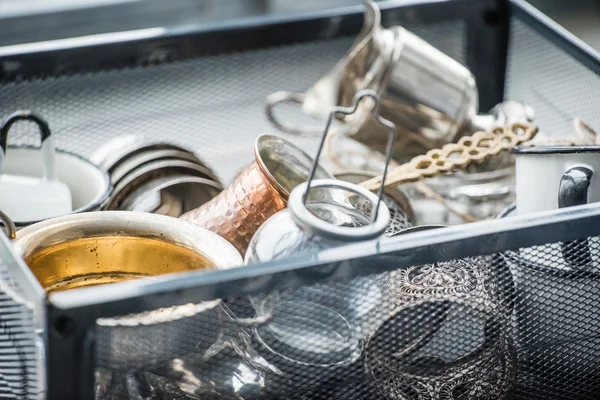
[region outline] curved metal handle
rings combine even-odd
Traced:
[[[371,113],[376,118],[379,123],[388,129],[388,141],[386,147],[386,160],[383,173],[381,177],[381,183],[377,193],[378,199],[373,213],[372,222],[375,222],[377,218],[380,204],[382,200],[383,191],[392,153],[393,144],[396,138],[396,128],[393,123],[383,118],[379,115],[380,99],[377,93],[373,90],[369,89],[359,91],[355,94],[352,107],[334,107],[330,112],[325,129],[322,136],[321,140],[307,184],[306,190],[303,196],[303,203],[306,204],[308,194],[311,188],[311,183],[315,176],[319,163],[319,159],[322,152],[334,118],[338,114],[349,115],[355,113],[358,108],[360,103],[363,98],[368,97],[372,99],[375,103]]]
[[[562,176],[559,187],[558,196],[558,202],[559,208],[568,207],[587,204],[587,197],[589,188],[593,174],[593,170],[584,166],[577,166],[569,169]],[[587,239],[582,239],[561,243],[561,249],[563,257],[569,264],[578,267],[585,267],[592,264],[592,260]]]
[[[0,174],[3,169],[4,160],[7,149],[7,145],[8,133],[13,124],[19,121],[30,121],[36,123],[40,131],[41,137],[41,148],[44,164],[44,177],[47,179],[54,179],[55,175],[55,168],[54,159],[55,147],[49,126],[43,117],[37,113],[31,110],[20,110],[11,114],[4,120],[0,126]]]
[[[276,128],[285,133],[296,135],[317,135],[321,133],[321,129],[317,128],[304,129],[283,123],[276,118],[273,112],[274,107],[283,103],[289,103],[302,105],[304,101],[305,97],[304,93],[298,93],[283,91],[270,94],[265,101],[265,111],[268,119]]]
[[[11,240],[16,238],[16,227],[14,223],[4,212],[0,210],[0,222],[2,222],[4,226],[4,228],[9,239],[11,239]]]

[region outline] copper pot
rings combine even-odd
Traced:
[[[306,181],[313,165],[314,160],[300,149],[281,137],[273,135],[262,135],[257,138],[254,149],[255,160],[237,176],[232,184],[209,202],[179,217],[217,233],[231,243],[240,253],[244,254],[252,237],[260,225],[277,212],[285,208],[291,190],[299,184]],[[333,175],[319,166],[316,173],[316,179],[334,179]]]

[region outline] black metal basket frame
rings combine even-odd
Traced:
[[[186,303],[241,296],[278,289],[296,287],[318,281],[359,276],[422,264],[478,255],[486,255],[540,244],[584,238],[600,234],[600,205],[591,205],[533,215],[453,227],[440,231],[421,232],[384,241],[369,241],[313,255],[225,271],[189,273],[160,278],[152,282],[133,281],[112,285],[110,289],[99,287],[54,294],[48,298],[45,311],[47,324],[47,399],[93,398],[94,378],[94,329],[97,318],[116,316]],[[179,61],[212,55],[335,38],[357,34],[362,25],[362,7],[350,7],[344,9],[310,14],[292,18],[262,18],[238,21],[217,29],[196,27],[150,30],[105,36],[102,40],[92,37],[75,40],[59,40],[0,48],[0,79],[3,83],[124,68],[141,67],[161,62]],[[465,0],[396,2],[392,0],[379,3],[384,25],[417,22],[421,24],[460,20],[467,22],[466,62],[478,81],[481,109],[488,109],[504,99],[504,92],[511,18],[517,18],[596,74],[600,74],[600,58],[596,52],[524,1],[520,0]]]

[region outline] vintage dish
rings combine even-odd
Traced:
[[[42,287],[49,292],[160,275],[169,273],[214,268],[227,268],[241,265],[241,258],[224,239],[209,231],[169,217],[149,214],[119,211],[107,211],[76,214],[50,219],[27,227],[19,231],[13,245],[16,252],[23,257]]]
[[[218,182],[218,178],[214,175],[213,171],[206,167],[196,155],[187,151],[172,149],[152,149],[131,156],[124,160],[115,167],[111,169],[110,173],[111,179],[111,183],[116,186],[123,179],[129,174],[145,164],[148,163],[160,160],[179,160],[191,162],[203,167],[203,173],[207,175],[216,182]]]
[[[235,246],[241,254],[245,254],[249,241],[261,224],[277,212],[285,208],[290,193],[294,187],[307,180],[313,164],[313,159],[300,149],[281,137],[270,135],[261,135],[256,140],[254,150],[255,160],[235,178],[231,185],[206,204],[181,216],[185,220],[206,228],[219,234]],[[333,179],[333,175],[321,167],[316,170],[316,177]]]
[[[99,148],[91,155],[90,160],[111,174],[124,166],[121,165],[130,162],[132,157],[154,151],[158,151],[171,150],[171,151],[185,153],[184,159],[192,158],[198,160],[199,164],[204,165],[194,153],[178,145],[168,142],[152,140],[140,135],[122,135],[111,139]]]

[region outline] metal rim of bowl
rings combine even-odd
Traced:
[[[123,200],[142,185],[158,177],[172,174],[175,175],[187,174],[212,180],[205,167],[188,161],[180,160],[157,160],[159,161],[147,163],[133,171],[116,186],[112,194],[104,209],[110,210],[118,209]],[[220,186],[220,183],[216,182],[214,183]]]
[[[288,199],[292,190],[287,190],[273,175],[265,163],[261,153],[264,148],[265,144],[271,143],[275,142],[283,148],[295,152],[305,158],[307,171],[306,175],[307,179],[314,164],[315,164],[315,160],[311,157],[303,150],[289,141],[278,135],[262,134],[255,140],[254,151],[255,159],[260,169],[272,186],[283,198]],[[319,165],[317,160],[317,167],[315,179],[335,179],[331,173]]]
[[[168,159],[177,159],[192,162],[206,168],[212,173],[212,172],[195,154],[185,151],[170,149],[151,149],[153,150],[144,151],[127,158],[109,173],[112,184],[115,186],[130,173],[141,166],[153,161]],[[219,182],[217,176],[213,173],[211,177],[214,181]]]
[[[211,261],[215,265],[214,269],[229,269],[243,266],[243,260],[237,250],[226,240],[214,232],[189,222],[170,217],[148,213],[125,211],[94,211],[90,212],[62,216],[42,221],[27,227],[17,232],[17,237],[12,243],[14,249],[19,256],[25,258],[33,252],[40,251],[44,246],[44,241],[57,235],[65,236],[68,232],[75,232],[76,236],[65,237],[65,241],[75,240],[81,237],[88,237],[114,236],[117,231],[121,236],[146,237],[151,234],[195,252]],[[201,243],[206,243],[208,238],[212,242],[205,250],[199,247]],[[58,244],[51,241],[47,246]],[[86,227],[91,231],[86,234]],[[131,234],[122,234],[129,231]]]
[[[141,136],[134,136],[127,141],[128,135],[116,137],[104,143],[99,149],[94,152],[90,158],[102,168],[106,170],[110,173],[122,163],[130,157],[146,151],[165,149],[175,150],[192,153],[191,151],[176,144],[161,140],[155,140]]]
[[[220,193],[222,189],[221,185],[213,181],[199,177],[183,175],[184,176],[175,176],[170,179],[165,178],[165,180],[151,181],[142,186],[135,192],[122,201],[121,205],[128,206],[126,210],[131,211],[135,211],[136,206],[152,193],[177,185],[184,184],[188,184],[202,186],[206,187],[206,191],[211,198],[213,198]],[[132,199],[132,198],[139,191],[139,195]],[[205,203],[194,205],[195,208]],[[188,211],[183,210],[182,214]],[[209,194],[208,191],[212,191]]]

